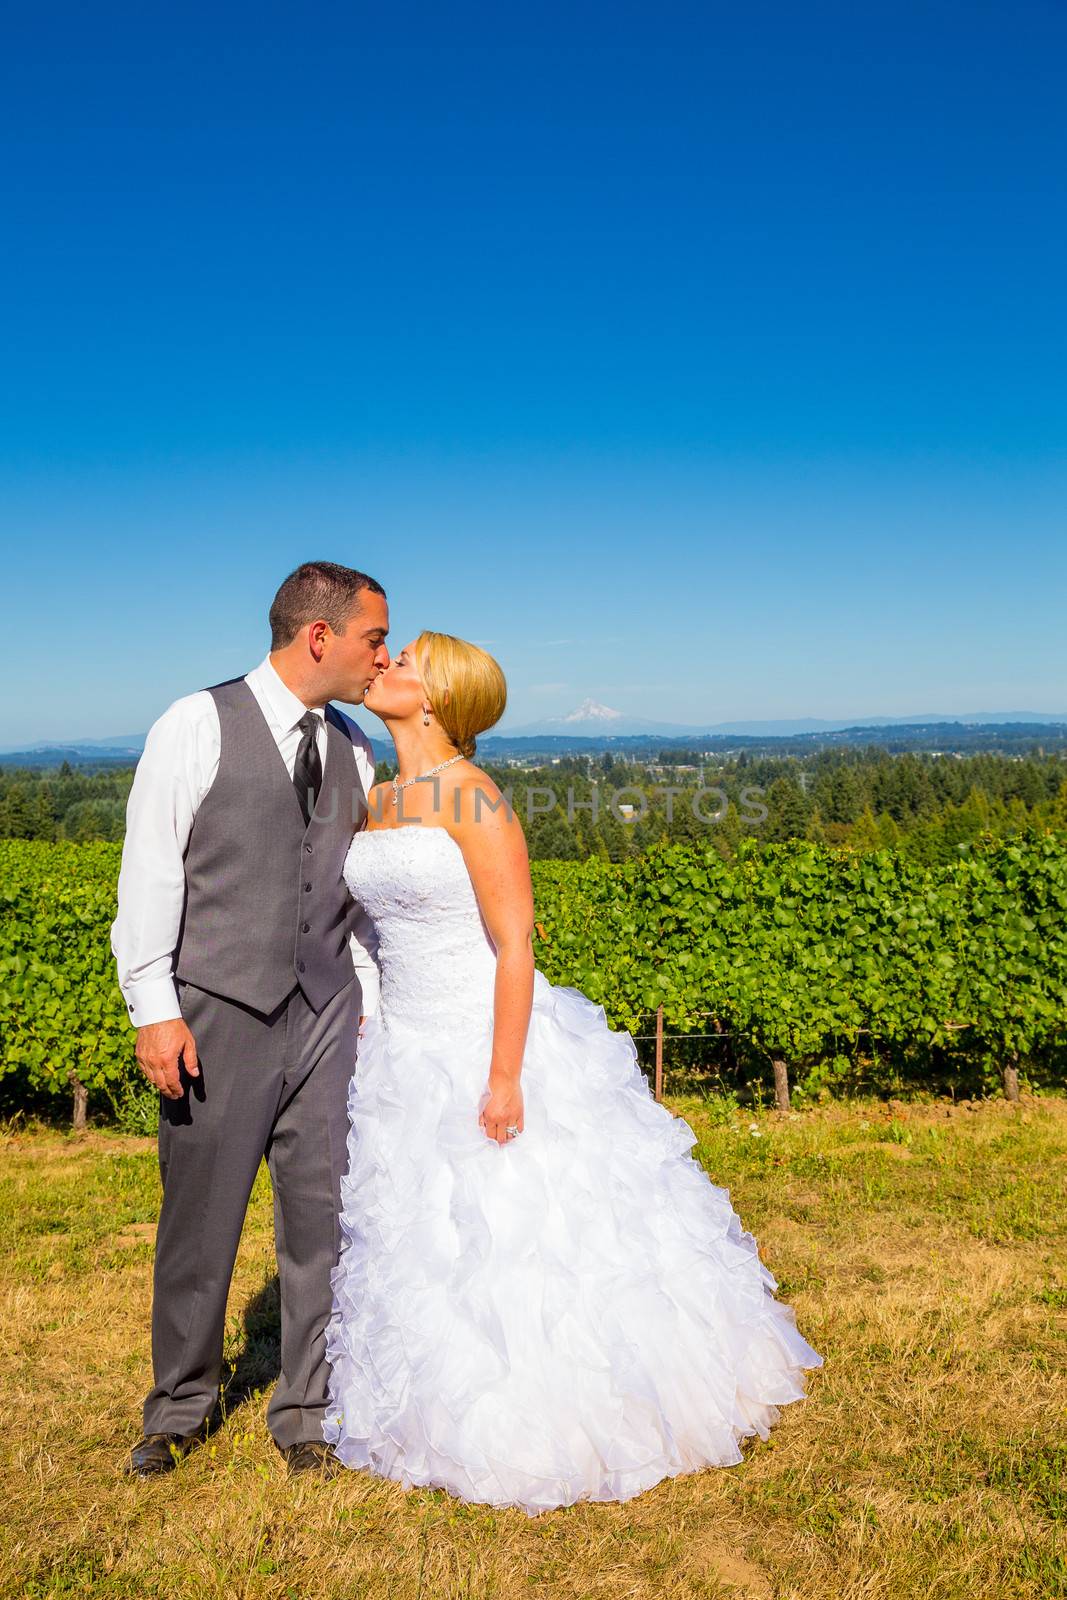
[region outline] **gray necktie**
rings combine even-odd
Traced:
[[[317,718],[314,712],[308,710],[300,720],[299,726],[303,730],[295,761],[293,779],[306,824],[310,821],[322,783],[322,769],[317,744]]]

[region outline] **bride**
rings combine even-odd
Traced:
[[[473,763],[476,735],[498,722],[507,701],[504,674],[486,651],[449,635],[424,631],[372,682],[364,702],[386,725],[397,747],[398,777],[371,790],[368,826],[353,837],[344,866],[345,881],[377,925],[381,982],[379,1011],[367,1020],[349,1093],[348,1171],[341,1188],[341,1247],[326,1338],[331,1377],[324,1435],[343,1464],[413,1485],[440,1487],[467,1501],[520,1507],[530,1515],[580,1500],[625,1501],[667,1477],[742,1461],[741,1439],[768,1436],[782,1406],[805,1396],[803,1369],[822,1366],[728,1199],[689,1154],[696,1135],[650,1095],[630,1034],[609,1029],[603,1009],[572,988],[551,985],[534,966],[532,891],[523,829],[488,775]]]

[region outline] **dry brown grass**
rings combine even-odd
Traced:
[[[78,1140],[40,1129],[0,1138],[0,1201],[8,1247],[0,1273],[0,1381],[4,1442],[0,1596],[210,1596],[508,1600],[618,1600],[635,1597],[873,1600],[878,1596],[986,1600],[1067,1593],[1064,1511],[1067,1102],[1051,1097],[1017,1106],[834,1107],[789,1118],[723,1116],[712,1103],[674,1102],[700,1134],[700,1156],[733,1201],[826,1365],[811,1377],[809,1398],[785,1410],[769,1442],[749,1441],[743,1464],[670,1481],[624,1505],[578,1506],[539,1517],[487,1510],[353,1473],[331,1482],[288,1481],[263,1421],[276,1337],[267,1180],[258,1183],[233,1289],[228,1354],[248,1395],[212,1440],[168,1478],[143,1484],[121,1478],[148,1375],[148,1301],[156,1185],[153,1144],[96,1132]]]

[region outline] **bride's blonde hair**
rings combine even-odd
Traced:
[[[503,671],[493,657],[480,647],[451,635],[425,630],[415,640],[415,655],[420,678],[438,724],[465,757],[472,758],[476,748],[476,736],[498,722],[506,707],[507,687]]]

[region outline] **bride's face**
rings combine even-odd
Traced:
[[[368,709],[381,715],[402,719],[421,713],[425,698],[417,667],[414,640],[393,656],[387,667],[372,681],[365,693],[363,703]]]

